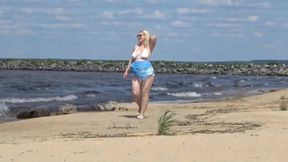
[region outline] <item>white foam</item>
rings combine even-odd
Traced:
[[[166,94],[172,96],[177,97],[201,97],[202,95],[198,93],[194,92],[181,92],[179,93],[168,93]]]
[[[223,95],[223,93],[221,92],[214,92],[213,94],[217,96]]]
[[[8,106],[4,103],[0,102],[0,117],[7,117]]]
[[[157,91],[167,91],[169,89],[165,87],[152,87],[152,90]]]
[[[195,87],[199,88],[203,87],[203,83],[193,83],[193,87]]]
[[[65,96],[61,96],[51,97],[46,97],[30,98],[10,98],[0,99],[0,103],[22,103],[37,102],[41,102],[58,101],[69,101],[77,99],[77,96],[73,95],[69,95]]]

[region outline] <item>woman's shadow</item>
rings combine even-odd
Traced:
[[[119,117],[132,118],[137,118],[137,116],[135,115],[122,115]]]

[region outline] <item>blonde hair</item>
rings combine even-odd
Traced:
[[[148,48],[149,47],[149,43],[150,37],[149,32],[145,30],[142,30],[138,32],[141,33],[142,33],[144,37],[144,41],[143,44],[145,48]]]

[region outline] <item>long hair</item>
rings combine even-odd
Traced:
[[[149,47],[149,43],[150,37],[149,32],[145,30],[142,30],[138,32],[141,33],[142,33],[144,37],[144,41],[143,44],[145,48],[148,48]]]

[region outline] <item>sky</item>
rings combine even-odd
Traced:
[[[137,41],[136,35],[140,30],[145,29],[151,33],[157,35],[158,42],[150,60],[185,61],[227,61],[272,60],[288,60],[288,0],[282,0],[158,0],[0,0],[0,58],[46,58],[69,59],[122,60],[128,60],[131,56],[131,52]]]

